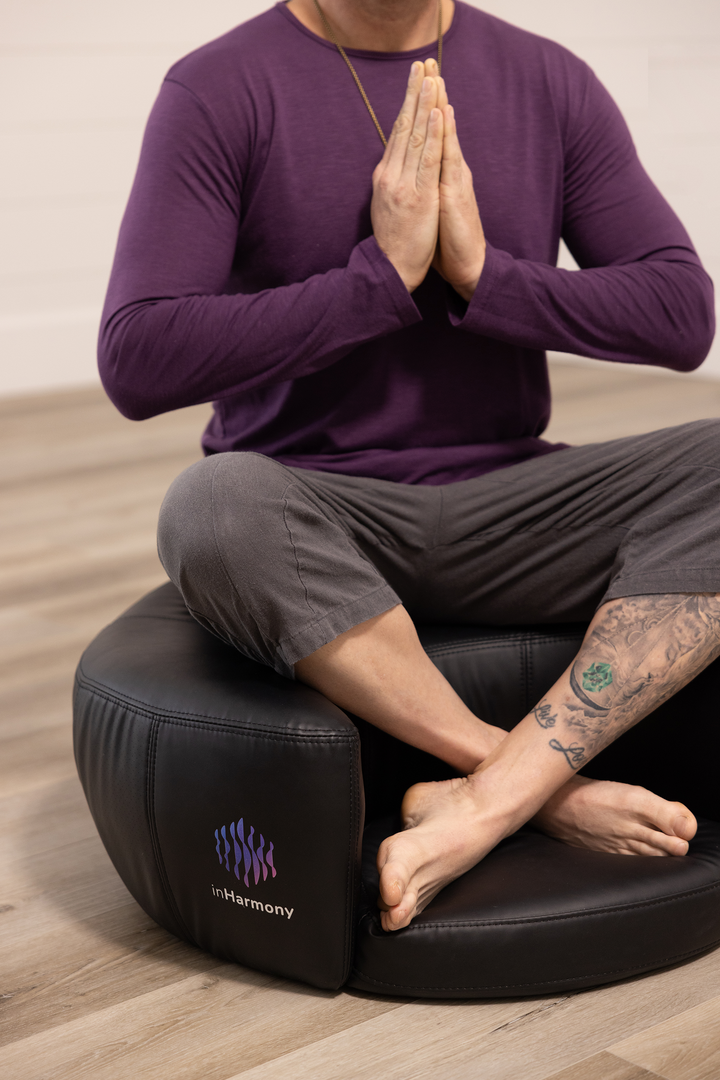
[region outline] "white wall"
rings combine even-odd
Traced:
[[[144,123],[166,68],[184,53],[271,5],[269,0],[129,0],[2,0],[2,42],[0,46],[0,127],[4,156],[0,185],[0,394],[80,384],[95,380],[95,343],[99,314],[121,216],[136,163]],[[489,0],[477,6],[564,43],[590,62],[623,108],[649,171],[684,220],[710,272],[720,281],[720,0]],[[702,370],[720,375],[720,346]]]

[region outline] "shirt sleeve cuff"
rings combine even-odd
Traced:
[[[502,271],[504,260],[512,261],[512,257],[486,243],[486,254],[482,272],[477,287],[469,302],[464,301],[462,297],[449,287],[450,298],[448,304],[448,313],[451,324],[471,332],[484,333],[483,315],[487,309]]]
[[[374,236],[370,236],[354,248],[353,256],[363,259],[374,282],[378,287],[378,292],[384,300],[383,310],[391,309],[398,321],[398,329],[422,321],[422,316],[396,269],[380,248]]]

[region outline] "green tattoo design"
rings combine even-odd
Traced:
[[[583,672],[583,689],[593,692],[598,692],[603,689],[612,684],[613,680],[611,666],[606,663],[598,663],[591,664],[590,668]]]
[[[602,705],[598,702],[591,699],[580,686],[577,680],[574,669],[570,669],[570,682],[571,688],[576,697],[587,707],[597,713],[608,713],[612,705]],[[609,665],[604,665],[592,665],[588,672],[584,672],[584,679],[596,666],[609,668]],[[588,682],[585,682],[586,687]],[[596,690],[599,688],[592,688]]]

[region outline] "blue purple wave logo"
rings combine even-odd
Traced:
[[[237,823],[231,822],[229,829],[232,845],[228,839],[225,825],[215,830],[216,850],[220,864],[225,866],[226,870],[231,871],[230,861],[233,854],[235,861],[232,869],[237,879],[241,880],[241,871],[244,870],[244,884],[249,887],[250,871],[257,886],[262,872],[263,881],[267,880],[269,873],[274,879],[277,874],[273,857],[274,844],[270,842],[267,852],[265,852],[265,839],[261,833],[259,845],[254,839],[255,831],[252,825],[246,838],[245,834],[244,821],[242,817]],[[224,852],[220,847],[224,843]]]

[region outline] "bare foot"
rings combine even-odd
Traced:
[[[443,887],[475,865],[505,836],[519,826],[519,821],[508,828],[508,818],[493,810],[491,801],[483,799],[475,776],[434,783],[419,783],[408,789],[403,800],[402,813],[405,831],[386,838],[380,846],[377,859],[380,881],[381,922],[384,930],[396,930],[406,926],[434,897]]]
[[[681,803],[668,801],[641,787],[576,776],[552,796],[530,822],[547,834],[572,846],[613,853],[658,856],[685,855],[698,826],[693,814]]]
[[[414,785],[406,793],[401,809],[405,830],[382,841],[377,858],[380,881],[381,924],[388,931],[404,928],[424,909],[443,887],[470,869],[527,819],[521,808],[502,812],[496,799],[485,796],[482,772],[466,778]],[[544,832],[572,846],[613,853],[643,855],[685,855],[698,826],[695,817],[683,804],[665,800],[640,787],[575,776],[545,802],[531,822]]]

